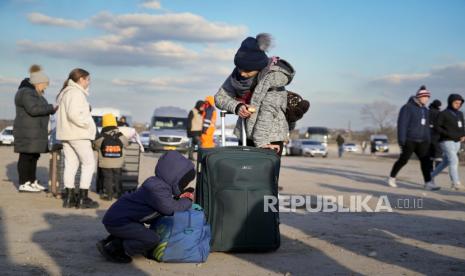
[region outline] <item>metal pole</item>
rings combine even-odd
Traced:
[[[247,145],[246,129],[245,125],[246,123],[246,119],[243,118],[242,121],[242,145],[245,146]]]
[[[57,157],[58,153],[57,151],[53,151],[51,154],[51,162],[50,175],[51,175],[50,179],[51,184],[50,186],[52,195],[56,197],[57,195]]]
[[[222,146],[225,147],[226,145],[225,127],[225,121],[226,111],[223,110],[220,112],[221,116],[221,136]]]

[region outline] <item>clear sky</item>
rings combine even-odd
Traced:
[[[434,96],[445,102],[448,94],[454,92],[464,94],[465,88],[465,0],[429,1],[273,1],[167,0],[163,1],[95,0],[0,0],[0,118],[14,118],[14,95],[20,81],[27,76],[28,67],[34,63],[41,64],[53,82],[45,94],[51,103],[68,74],[74,67],[81,67],[91,72],[92,80],[90,102],[95,107],[111,106],[130,112],[136,121],[148,122],[154,107],[170,105],[190,109],[196,100],[215,93],[233,68],[233,57],[243,38],[262,32],[272,33],[275,45],[268,54],[287,59],[296,69],[296,76],[289,89],[299,93],[311,101],[311,110],[297,126],[321,125],[340,128],[346,127],[350,121],[353,129],[361,129],[368,124],[360,119],[360,106],[376,100],[385,100],[399,107],[424,83]]]

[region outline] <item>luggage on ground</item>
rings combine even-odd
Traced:
[[[153,252],[152,258],[160,262],[183,263],[201,263],[207,260],[210,250],[210,227],[206,222],[204,214],[200,206],[194,204],[192,208],[186,211],[181,212],[177,212],[172,216],[165,216],[158,219],[151,225],[151,229],[157,232],[160,237],[160,242]]]
[[[276,250],[280,247],[279,213],[271,212],[264,212],[264,196],[278,196],[278,183],[280,163],[280,157],[272,150],[241,146],[243,147],[222,147],[210,149],[203,149],[199,151],[197,167],[196,200],[204,209],[207,220],[211,227],[212,234],[211,247],[212,251],[260,252]],[[226,113],[221,113],[223,144],[224,142],[224,117]],[[243,138],[245,130],[243,122]]]

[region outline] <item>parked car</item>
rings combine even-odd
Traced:
[[[145,151],[147,151],[149,149],[150,143],[150,131],[144,131],[140,133],[140,139]]]
[[[0,132],[0,144],[3,145],[12,145],[14,144],[13,127],[14,126],[8,126]]]
[[[343,146],[344,151],[347,152],[357,152],[359,151],[359,147],[354,143],[345,143]]]
[[[162,152],[172,150],[176,150],[185,153],[190,149],[191,143],[191,139],[187,137],[187,120],[188,112],[183,109],[175,107],[161,107],[154,110],[151,122],[150,139],[150,144],[149,149],[154,152]]]
[[[314,157],[317,156],[321,156],[325,158],[328,156],[328,152],[327,148],[322,142],[305,139],[302,139],[298,140],[293,140],[292,145],[290,148],[290,154],[293,155],[301,155]]]
[[[388,139],[387,135],[377,134],[379,135],[372,135],[370,136],[371,150],[372,153],[379,152],[389,152],[389,146]]]
[[[234,135],[226,135],[225,141],[226,143],[224,146],[239,146],[239,139]],[[215,135],[214,138],[215,145],[218,147],[223,146],[223,145],[222,144],[221,135]]]

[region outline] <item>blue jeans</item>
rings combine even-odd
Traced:
[[[344,148],[341,144],[341,146],[338,146],[338,157],[341,158],[344,152]]]
[[[443,151],[443,160],[436,168],[432,173],[432,177],[436,176],[444,169],[449,166],[449,175],[451,180],[454,185],[458,185],[460,182],[458,171],[459,160],[458,157],[458,153],[460,149],[460,142],[448,141],[444,141],[440,143],[441,150]]]

